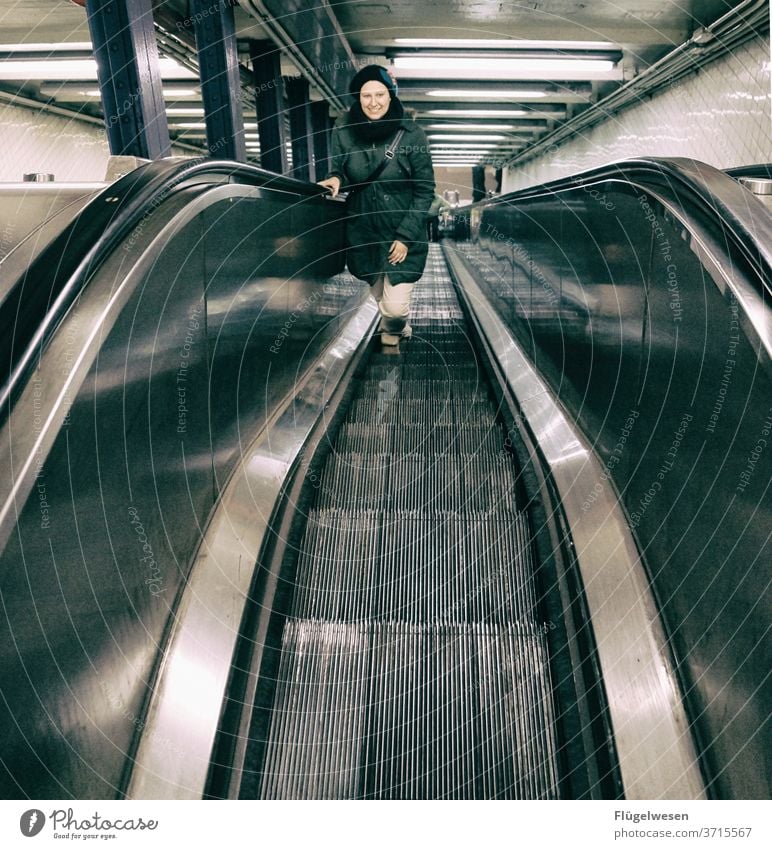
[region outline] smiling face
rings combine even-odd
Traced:
[[[365,115],[372,120],[377,120],[383,117],[388,110],[391,98],[387,87],[382,83],[375,81],[368,81],[362,87],[359,94],[360,105]]]

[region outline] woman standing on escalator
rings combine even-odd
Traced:
[[[329,188],[334,198],[341,189],[349,192],[347,203],[347,266],[353,275],[369,283],[381,313],[380,333],[382,345],[397,346],[400,337],[408,338],[412,332],[408,321],[413,285],[422,275],[427,257],[426,218],[436,190],[427,137],[414,121],[406,116],[397,95],[397,85],[384,67],[369,64],[352,78],[349,90],[356,100],[349,111],[338,120],[332,134],[330,173],[319,184]]]

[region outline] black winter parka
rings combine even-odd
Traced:
[[[434,198],[435,182],[428,142],[423,130],[411,119],[403,117],[399,124],[404,131],[394,158],[388,162],[377,181],[363,189],[351,191],[347,200],[347,266],[353,275],[373,285],[380,274],[387,274],[392,285],[416,282],[423,273],[428,250],[426,228],[427,212]],[[341,191],[366,180],[382,161],[393,136],[381,142],[369,143],[359,138],[350,127],[348,113],[338,119],[332,132],[330,177],[335,176],[341,180]],[[408,248],[407,258],[401,264],[389,265],[387,258],[393,240],[402,241]]]

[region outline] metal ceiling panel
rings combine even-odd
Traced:
[[[259,20],[277,43],[284,47],[306,77],[333,104],[339,108],[344,106],[341,96],[346,93],[353,68],[357,67],[356,60],[350,46],[326,0],[310,2],[302,0],[241,0],[241,7]]]
[[[342,0],[330,4],[356,52],[375,52],[399,37],[473,38],[564,39],[587,41],[610,41],[622,45],[643,45],[658,44],[672,47],[688,38],[696,28],[712,22],[737,4],[723,0],[697,0],[689,3],[667,2],[660,0],[620,0],[616,2],[584,2],[580,0],[550,0],[525,4],[495,0],[401,0],[366,2],[357,0]]]

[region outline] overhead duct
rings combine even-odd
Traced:
[[[310,4],[304,0],[240,0],[241,8],[260,21],[273,40],[284,49],[305,76],[335,108],[342,110],[346,108],[340,97],[348,88],[348,82],[357,66],[354,54],[327,1],[323,0]]]

